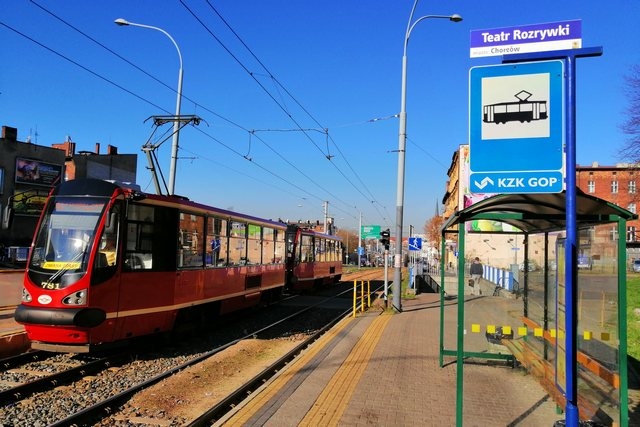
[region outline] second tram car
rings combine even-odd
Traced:
[[[338,283],[342,275],[342,265],[343,254],[342,241],[338,236],[321,233],[292,223],[287,227],[286,234],[287,266],[287,290],[296,292],[307,291],[320,286]]]

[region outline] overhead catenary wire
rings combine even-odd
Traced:
[[[112,85],[129,94],[161,111],[169,113],[168,111],[149,100],[141,96],[108,78],[96,72],[63,54],[53,49],[29,36],[24,33],[1,21],[0,20],[0,25],[36,44],[54,54],[98,78]]]
[[[242,39],[239,35],[210,2],[211,1],[207,0],[207,3],[212,10],[265,71],[270,79],[286,92],[285,93],[318,125],[318,127],[324,131],[327,137],[339,151],[343,159],[347,164],[362,186],[372,195],[364,182],[350,164],[330,135],[327,128],[321,125],[319,121],[309,112],[273,74]],[[307,137],[318,150],[330,161],[332,157],[329,151],[323,152],[297,121],[293,118],[285,107],[281,105],[262,83],[256,79],[256,73],[250,71],[237,56],[233,54],[230,50],[182,0],[179,1],[203,27],[223,48],[256,82],[268,95],[289,117]],[[369,200],[373,198],[365,196],[357,185],[352,182],[337,166],[334,162],[331,162],[338,172],[364,197]],[[315,130],[321,132],[323,131]]]
[[[357,173],[351,166],[330,134],[328,128],[321,127],[319,123],[297,99],[267,70],[268,74],[277,85],[322,129],[303,128],[295,118],[288,112],[287,108],[283,106],[271,95],[270,96],[281,108],[322,153],[330,162],[333,156],[328,152],[323,151],[307,133],[312,131],[324,133],[328,151],[329,149],[329,141],[334,145],[353,173],[361,184],[361,186],[355,185],[347,175],[332,160],[332,164],[341,175],[345,181],[349,182],[360,194],[372,203],[378,203],[373,197],[366,196],[361,190],[362,187],[371,195],[370,191]],[[63,54],[16,29],[6,24],[1,23],[8,29],[66,60],[76,66],[159,110],[170,114],[170,112],[151,101],[109,78],[83,65],[79,62]],[[166,84],[119,54],[72,24],[46,9],[35,1],[31,0],[31,3],[62,23],[120,59],[171,91],[176,92],[171,86]],[[235,127],[248,131],[246,128],[199,103],[183,95],[197,106]],[[338,198],[318,183],[310,180],[319,188],[326,192],[337,202],[351,208],[353,202],[348,203]],[[263,138],[259,139],[275,153],[279,152],[265,142]],[[268,93],[268,89],[257,80],[255,81]],[[327,197],[313,196],[319,200],[325,200]],[[258,62],[266,69],[261,61],[251,52]],[[235,153],[246,158],[244,153]],[[283,180],[291,186],[291,181]],[[385,217],[379,210],[380,217]],[[231,147],[226,143],[227,149]],[[300,173],[300,168],[295,169]],[[245,68],[251,74],[256,75]],[[221,143],[220,139],[215,140]],[[309,180],[309,176],[304,176]],[[280,154],[281,158],[285,157]]]

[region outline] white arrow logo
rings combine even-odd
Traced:
[[[482,190],[488,184],[494,185],[494,183],[489,177],[485,177],[481,182],[475,181],[476,186],[480,189]]]

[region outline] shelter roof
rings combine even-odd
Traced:
[[[442,228],[443,232],[463,222],[479,219],[499,221],[513,226],[527,233],[539,233],[566,230],[566,191],[561,193],[521,194],[499,194],[478,202],[467,208],[453,214],[444,224]],[[612,203],[585,193],[577,188],[576,201],[576,219],[578,228],[582,228],[624,220],[637,219],[637,215]]]

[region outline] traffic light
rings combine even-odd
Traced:
[[[387,250],[389,249],[390,239],[390,233],[389,229],[387,229],[385,230],[380,232],[381,238],[380,237],[380,242],[383,246],[384,245],[385,250]]]

